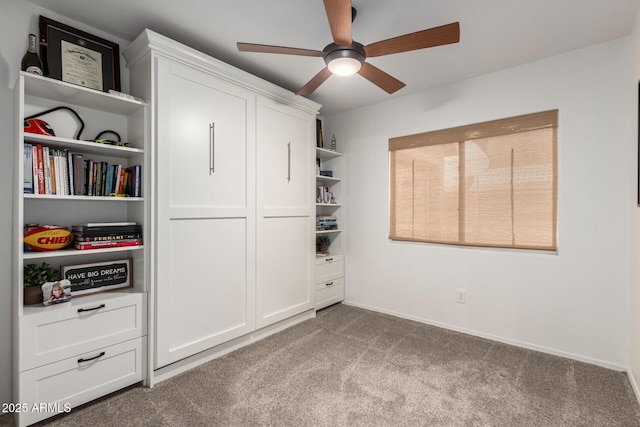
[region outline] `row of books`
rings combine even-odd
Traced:
[[[113,223],[91,223],[79,225],[72,225],[72,232],[74,236],[73,248],[80,250],[85,250],[135,246],[139,246],[143,244],[142,233],[142,226],[133,222],[125,222],[123,223],[115,222]]]
[[[24,181],[23,190],[25,194],[74,195],[97,196],[124,195],[134,197],[142,197],[142,170],[140,165],[126,166],[88,159],[83,154],[73,153],[66,149],[56,149],[39,144],[35,145],[24,143]]]

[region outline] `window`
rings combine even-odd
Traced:
[[[390,165],[390,239],[463,245],[551,250],[556,250],[557,174],[557,132],[558,110],[548,111],[443,130],[389,139]]]

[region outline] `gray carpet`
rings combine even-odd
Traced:
[[[152,389],[134,387],[54,420],[50,426],[420,426],[640,426],[640,409],[625,373],[515,347],[345,305],[336,305],[319,312],[317,317],[161,383]]]

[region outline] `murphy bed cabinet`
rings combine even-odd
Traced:
[[[319,105],[149,30],[145,30],[125,51],[132,93],[149,101],[151,110],[151,137],[156,167],[153,172],[155,243],[151,257],[153,261],[149,334],[152,367],[150,383],[157,382],[281,328],[313,316],[313,244],[314,184],[312,175],[315,120]]]
[[[16,425],[29,425],[147,378],[147,315],[148,263],[147,250],[150,243],[148,184],[148,104],[47,78],[21,72],[14,89],[15,103],[14,120],[15,138],[14,153],[13,278],[12,282],[13,306],[13,402],[29,407],[27,411],[16,411]],[[23,187],[24,179],[31,172],[24,156],[26,144],[80,155],[88,159],[126,166],[141,165],[143,176],[142,197],[120,197],[71,195],[25,194]],[[46,307],[41,304],[25,305],[23,298],[23,267],[28,264],[48,263],[54,267],[118,260],[131,259],[130,279],[133,287],[73,297],[67,302]],[[84,250],[70,248],[44,252],[26,252],[23,248],[23,232],[25,224],[54,225],[68,227],[89,222],[124,222],[143,224],[143,246]],[[62,110],[41,117],[54,129],[56,137],[24,132],[23,118],[58,106],[66,106],[77,112],[85,123],[84,133],[76,138],[78,123]],[[121,147],[85,141],[108,129],[117,131],[131,146]],[[46,407],[33,411],[33,404],[49,403]]]

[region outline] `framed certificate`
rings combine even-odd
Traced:
[[[44,68],[44,73],[49,77],[93,89],[107,92],[112,89],[120,92],[121,86],[120,75],[119,48],[118,44],[106,40],[45,17],[41,15],[39,20],[40,32],[40,53]]]

